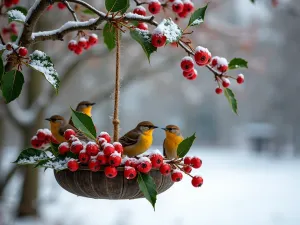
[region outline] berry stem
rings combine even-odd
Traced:
[[[180,165],[174,164],[176,167],[187,175],[191,177],[192,179],[193,177],[193,176],[187,173],[180,167],[178,166]]]

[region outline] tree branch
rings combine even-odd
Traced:
[[[67,7],[68,9],[71,13],[75,21],[79,21],[78,20],[77,16],[75,12],[68,2],[66,1],[64,1],[64,3]]]

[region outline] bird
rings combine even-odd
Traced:
[[[91,117],[92,117],[92,113],[91,113],[93,105],[95,105],[95,103],[87,101],[81,101],[77,106],[75,110],[75,111],[84,113],[85,114]],[[73,126],[74,126],[72,119],[71,117],[69,120],[69,124]]]
[[[148,150],[152,144],[153,138],[153,133],[154,129],[158,128],[157,126],[153,125],[153,123],[148,121],[145,121],[138,123],[138,125],[133,129],[128,132],[123,136],[119,138],[119,142],[123,145],[124,155],[126,155],[129,157],[133,157],[141,154]]]
[[[178,158],[177,151],[178,146],[184,139],[182,135],[179,127],[175,125],[169,125],[164,128],[161,129],[165,130],[166,138],[164,139],[163,146],[163,151],[164,156],[170,159]]]
[[[67,129],[71,129],[75,131],[77,136],[79,140],[86,142],[87,142],[90,140],[86,137],[85,137],[83,133],[82,133],[73,126],[67,123],[67,122],[62,116],[58,115],[54,115],[49,118],[44,119],[50,122],[50,129],[52,134],[55,138],[59,144],[67,141],[64,137],[64,133]]]

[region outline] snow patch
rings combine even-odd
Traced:
[[[179,38],[180,38],[182,34],[182,30],[180,29],[176,23],[175,23],[170,19],[165,19],[157,26],[158,27],[154,29],[153,34],[163,34],[165,35],[167,40],[169,43],[176,42],[177,42]]]
[[[14,9],[13,10],[9,10],[7,13],[10,19],[14,21],[19,21],[24,23],[26,19],[26,17],[21,11]]]

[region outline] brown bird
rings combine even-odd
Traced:
[[[87,142],[90,140],[86,137],[85,137],[83,133],[82,133],[73,126],[67,123],[65,119],[62,116],[58,115],[54,115],[49,118],[46,118],[46,120],[50,122],[50,127],[52,135],[53,135],[58,142],[59,143],[61,143],[67,141],[64,137],[64,133],[67,129],[71,129],[75,131],[76,132],[76,136],[82,141]]]
[[[178,126],[174,125],[169,125],[164,128],[161,129],[165,130],[166,137],[163,144],[164,156],[165,156],[169,159],[171,159],[178,158],[177,151],[178,146],[184,139],[181,134],[180,128]]]
[[[124,155],[126,155],[130,157],[136,156],[141,154],[148,150],[152,144],[153,138],[152,133],[153,135],[154,128],[159,128],[152,123],[148,121],[143,121],[138,124],[134,129],[128,132],[123,136],[120,139],[119,137],[119,141],[122,145],[124,150]]]
[[[76,108],[75,111],[81,112],[91,117],[92,117],[92,113],[91,113],[93,105],[95,105],[95,103],[87,101],[83,101],[79,103]],[[72,119],[71,117],[69,120],[69,124],[73,126],[74,126]]]

